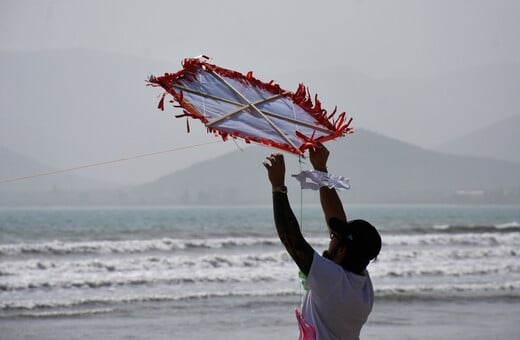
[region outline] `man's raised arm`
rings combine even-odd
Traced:
[[[281,154],[271,154],[263,164],[268,172],[268,176],[273,188],[273,207],[275,224],[280,240],[301,271],[307,276],[310,270],[314,254],[314,250],[312,248],[304,238],[302,234],[296,218],[290,206],[285,185],[285,168],[284,159]]]
[[[335,189],[326,187],[320,187],[320,201],[327,225],[330,219],[334,217],[344,221],[348,220],[340,199]],[[309,148],[309,155],[312,166],[316,171],[327,172],[327,163],[329,152],[327,148],[323,144],[319,144],[318,147]]]

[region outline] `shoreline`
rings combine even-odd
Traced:
[[[10,339],[68,339],[99,338],[122,339],[134,338],[167,339],[228,339],[230,335],[236,338],[259,339],[296,339],[298,334],[294,313],[296,306],[294,296],[283,300],[213,299],[194,300],[181,303],[135,303],[104,312],[82,315],[4,318],[0,320],[0,333]],[[520,325],[516,317],[520,314],[520,305],[515,301],[467,300],[449,301],[401,301],[379,299],[376,303],[367,323],[363,328],[361,338],[376,339],[513,339],[520,334]]]

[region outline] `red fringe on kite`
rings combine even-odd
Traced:
[[[177,118],[185,117],[197,119],[206,125],[208,131],[220,136],[225,140],[229,137],[244,139],[248,143],[252,141],[302,155],[306,149],[317,144],[340,137],[352,132],[350,125],[352,118],[347,120],[345,112],[337,114],[337,107],[330,115],[322,106],[316,94],[313,101],[310,91],[301,83],[294,93],[285,90],[272,81],[266,83],[256,79],[251,71],[246,74],[216,66],[207,62],[207,56],[198,58],[188,58],[183,61],[181,70],[175,73],[167,73],[159,77],[151,76],[148,82],[151,86],[161,87],[166,91],[160,98],[158,108],[164,111],[164,101],[166,92],[173,97],[172,103],[183,109],[183,114],[176,115]],[[189,123],[187,129],[189,133]]]

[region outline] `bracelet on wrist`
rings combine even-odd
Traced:
[[[287,187],[284,185],[279,185],[281,186],[276,186],[272,188],[272,192],[275,193],[277,192],[286,194],[287,192]]]

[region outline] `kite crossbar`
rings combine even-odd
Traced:
[[[234,104],[241,106],[237,110],[233,111],[222,116],[208,123],[207,126],[210,127],[213,125],[218,123],[223,120],[227,119],[232,116],[248,108],[252,108],[254,106],[270,101],[275,100],[288,94],[289,94],[289,92],[285,92],[283,93],[274,95],[268,98],[263,99],[243,105],[243,104],[236,103]],[[265,115],[265,111],[261,111],[264,112]]]
[[[301,121],[288,117],[282,116],[278,114],[271,112],[263,110],[261,110],[265,115],[282,120],[283,120],[303,126],[316,130],[326,133],[330,133],[330,130],[329,130],[325,128]]]
[[[188,92],[197,95],[211,99],[240,107],[240,108],[233,112],[224,116],[218,118],[206,124],[207,127],[211,127],[216,124],[223,120],[228,118],[233,115],[249,107],[249,104],[244,106],[243,104],[230,100],[209,94],[205,93],[186,87],[179,85],[174,84],[172,87],[182,91]],[[265,115],[290,122],[326,133],[330,132],[329,130],[315,125],[284,116],[265,110],[261,110]],[[287,95],[291,92],[283,92],[283,93],[264,99],[251,103],[254,105],[258,105],[268,101],[274,100]]]
[[[182,86],[174,84],[172,87],[177,89],[204,97],[224,102],[230,104],[238,106],[242,106],[244,104],[237,103],[233,101],[223,98],[209,94],[205,93]]]
[[[268,123],[278,134],[283,139],[296,151],[301,155],[301,152],[294,144],[267,116],[244,96],[221,76],[215,72],[210,70],[213,75],[227,86],[246,103],[266,120]]]

